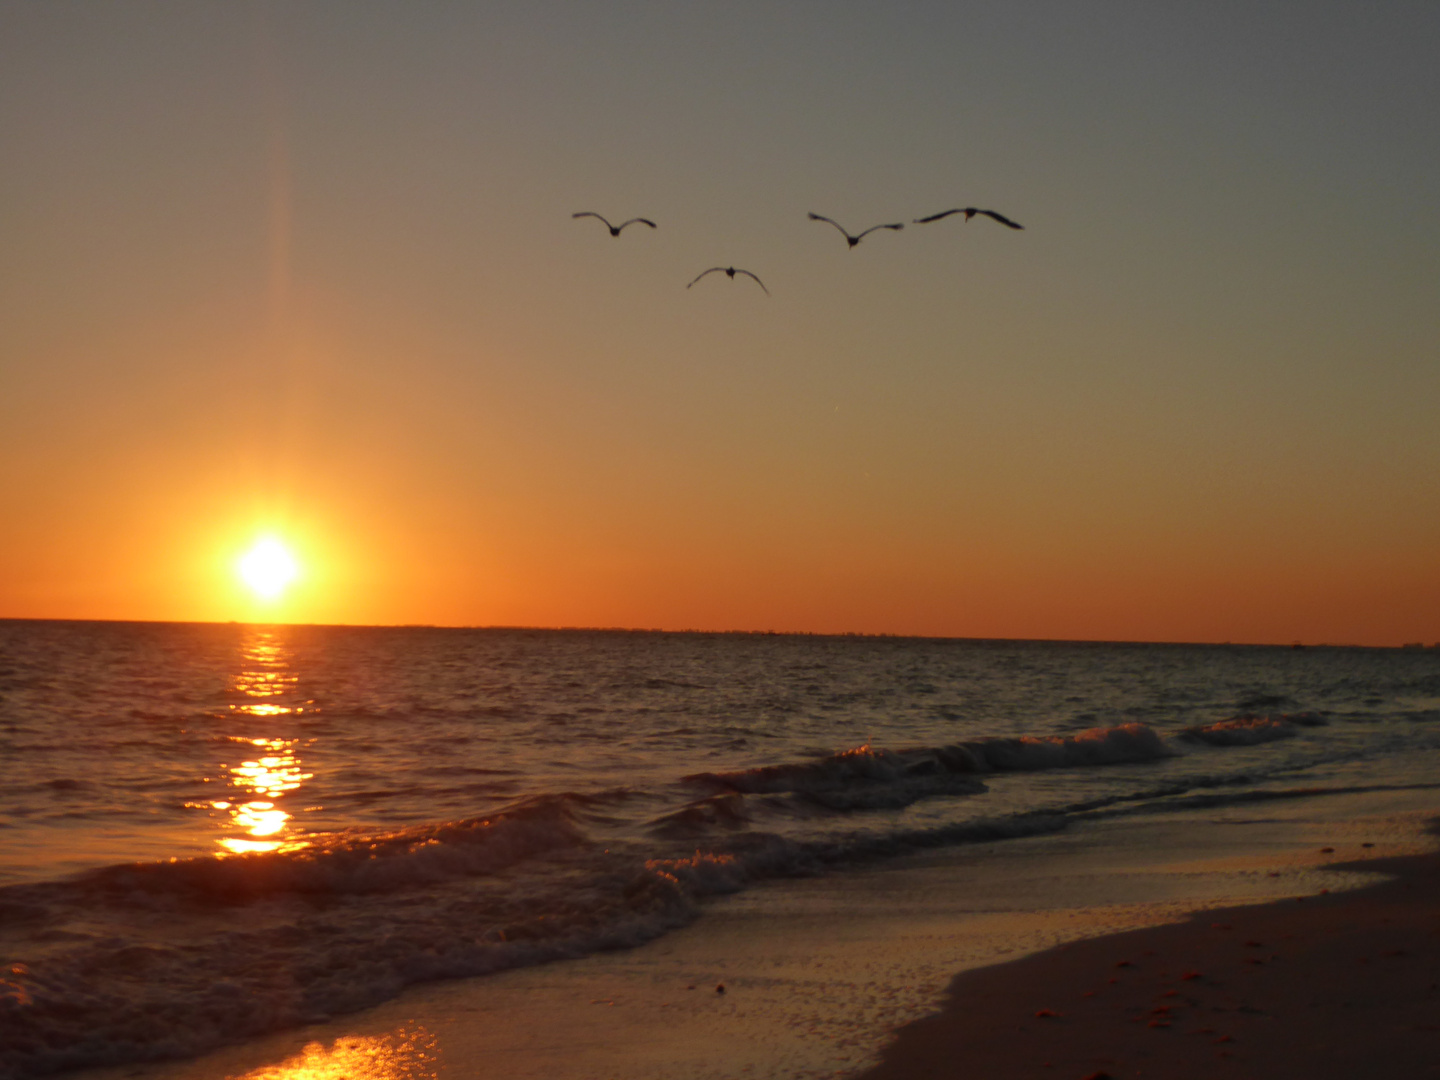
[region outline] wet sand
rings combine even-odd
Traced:
[[[1440,854],[1366,863],[1365,870],[1397,875],[1396,879],[1358,891],[1309,896],[1264,905],[1207,911],[1181,923],[1069,944],[1012,963],[964,973],[953,982],[942,1013],[907,1026],[863,1080],[920,1080],[958,1076],[1072,1080],[1133,1077],[1346,1080],[1366,1076],[1411,1077],[1440,1076]]]
[[[974,1077],[1126,1075],[1258,1076],[1239,1067],[1297,988],[1278,986],[1267,1002],[1235,993],[1294,967],[1304,945],[1323,970],[1361,970],[1359,958],[1335,952],[1318,927],[1301,941],[1297,918],[1333,908],[1391,867],[1383,859],[1435,849],[1422,825],[1440,811],[1434,791],[1378,794],[1091,822],[1063,833],[929,853],[816,879],[768,883],[710,903],[696,922],[642,947],[456,982],[419,985],[376,1009],[214,1051],[200,1058],[88,1071],[86,1080],[526,1080],[756,1080],[853,1076],[876,1063],[898,1030],[885,1077],[959,1076],[960,1062],[979,1062],[976,1025],[993,1028],[986,1068],[963,1073]],[[1118,1036],[1033,1058],[1038,1039],[1089,1030],[1087,1008],[1094,1008],[1128,1039],[1169,1037],[1198,1063],[1231,1071],[1168,1072],[1134,1057]],[[1143,933],[1214,933],[1204,965],[1120,935],[1149,926]],[[1265,901],[1253,929],[1230,913],[1168,928],[1194,912]],[[1150,1009],[1197,1001],[1168,1028],[1150,1028]],[[1409,963],[1381,941],[1366,955],[1377,972]],[[1201,969],[1204,978],[1179,982],[1176,997],[1151,1001],[1184,973],[1182,962]],[[1432,881],[1411,891],[1428,900],[1430,931],[1440,926]],[[1220,1005],[1226,1025],[1194,1015]],[[1233,923],[1235,931],[1208,931],[1214,921]],[[1242,974],[1222,976],[1227,956]],[[1030,963],[1062,966],[1031,974]],[[1144,1005],[1139,1024],[1127,1009]],[[1409,917],[1425,919],[1423,902]],[[1185,1035],[1208,1026],[1214,1035]],[[1036,1018],[1043,1008],[1063,1015]]]

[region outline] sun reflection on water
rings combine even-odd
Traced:
[[[233,1080],[431,1080],[438,1076],[438,1051],[436,1036],[420,1024],[410,1028],[403,1027],[381,1036],[351,1036],[338,1039],[328,1047],[318,1042],[310,1043],[299,1053],[276,1064],[259,1068],[243,1074]]]
[[[280,697],[294,691],[298,683],[298,674],[291,666],[291,656],[276,631],[256,627],[242,647],[242,669],[235,678],[233,689],[248,699],[231,706],[232,711],[257,716],[269,716],[287,714],[295,711],[304,712],[275,702],[268,702],[263,699]]]
[[[229,813],[228,825],[242,834],[222,837],[216,843],[228,852],[241,853],[292,850],[308,846],[306,842],[290,835],[292,815],[280,807],[280,801],[314,776],[303,770],[295,749],[301,740],[294,738],[231,735],[232,742],[253,748],[248,758],[228,767],[231,785],[237,789],[235,798],[211,801],[211,808]],[[291,655],[276,632],[256,627],[242,647],[242,670],[236,675],[232,688],[242,699],[229,707],[234,717],[248,721],[270,719],[304,713],[304,706],[287,704],[279,700],[295,693],[299,676],[291,665]]]

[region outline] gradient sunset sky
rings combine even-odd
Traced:
[[[694,628],[1102,639],[1396,644],[1440,639],[1440,5],[1425,2],[1047,3],[0,3],[0,617]],[[234,565],[259,536],[289,544],[302,576],[273,606],[248,596]],[[967,204],[997,209],[1027,226],[1019,233],[982,218],[912,225],[912,218]],[[852,250],[810,210],[858,228],[896,221]],[[581,210],[656,220],[613,239]],[[711,265],[748,267],[774,294],[718,274],[684,285]]]

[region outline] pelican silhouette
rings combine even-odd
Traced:
[[[871,227],[856,235],[849,234],[845,229],[832,219],[810,212],[808,216],[810,220],[827,222],[839,230],[845,238],[850,249],[854,248],[863,237],[874,231],[882,229],[893,230],[903,230],[903,224],[884,224]]]
[[[970,207],[950,210],[915,220],[914,223],[928,223],[936,221],[957,213],[963,214],[966,222],[978,214],[988,217],[1012,229],[1021,230],[1023,226],[995,211]]]
[[[632,218],[617,226],[612,224],[600,214],[593,212],[578,212],[572,214],[572,218],[594,217],[602,221],[608,229],[612,237],[618,237],[623,229],[630,225],[638,222],[646,225],[653,229],[657,228],[656,224],[651,220],[641,217]]]
[[[743,274],[755,280],[766,294],[770,295],[767,288],[758,276],[747,270],[730,267],[723,267],[717,266],[706,270],[699,275],[686,286],[687,290],[708,274],[716,272],[724,272],[732,281],[737,274]]]

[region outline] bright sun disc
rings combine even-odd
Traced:
[[[294,559],[284,545],[272,538],[265,538],[258,541],[240,561],[238,565],[240,576],[253,591],[263,599],[270,600],[276,599],[298,575],[298,568]]]

